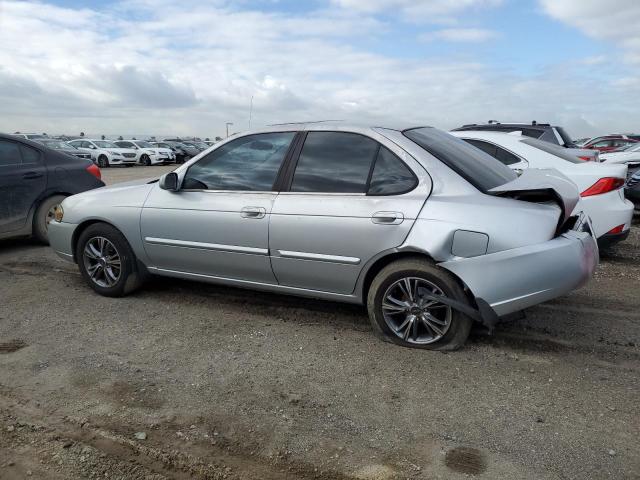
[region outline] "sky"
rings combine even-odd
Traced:
[[[225,123],[232,122],[231,133],[268,124],[328,119],[395,127],[430,125],[443,129],[490,120],[548,122],[564,126],[574,138],[616,132],[640,132],[640,0],[181,0],[80,1],[76,0],[0,1],[0,131],[7,132],[126,135],[130,134],[225,136]]]

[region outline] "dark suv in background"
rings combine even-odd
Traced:
[[[571,154],[584,161],[599,161],[599,152],[582,147],[577,146],[567,132],[561,127],[545,123],[537,123],[535,120],[530,123],[502,123],[494,121],[490,121],[485,124],[468,124],[451,131],[493,131],[507,133],[519,131],[525,136],[537,139],[561,146],[571,150]]]
[[[452,130],[455,131],[467,131],[471,130],[476,131],[493,131],[509,133],[515,131],[521,131],[523,135],[563,146],[569,148],[576,148],[576,146],[571,138],[565,130],[561,127],[548,124],[534,122],[528,123],[503,123],[491,121],[485,124],[468,124]]]

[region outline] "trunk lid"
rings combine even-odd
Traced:
[[[546,203],[551,201],[557,204],[562,212],[559,219],[557,229],[560,230],[571,215],[580,199],[580,193],[576,185],[564,175],[555,169],[527,169],[517,178],[500,186],[493,188],[487,192],[492,195],[512,198],[518,200],[536,203]]]

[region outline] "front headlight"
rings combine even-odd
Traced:
[[[62,221],[64,215],[64,211],[61,205],[56,205],[58,206],[54,207],[54,217],[55,221],[60,222]]]
[[[109,153],[115,156],[122,156],[121,153],[113,151],[109,151]]]

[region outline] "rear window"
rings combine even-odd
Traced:
[[[521,142],[543,151],[552,155],[554,155],[572,163],[581,164],[585,163],[584,161],[578,158],[570,153],[563,147],[558,146],[551,143],[533,139],[528,138],[524,138]]]
[[[466,142],[447,133],[430,127],[425,127],[403,131],[403,134],[418,145],[441,161],[478,189],[485,193],[493,188],[497,187],[516,179],[517,175],[514,171],[483,151],[466,143]]]

